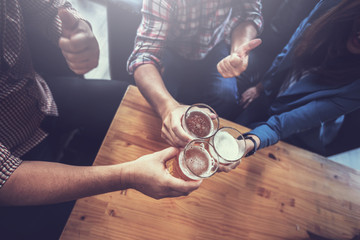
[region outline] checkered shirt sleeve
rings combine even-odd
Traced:
[[[12,155],[2,143],[0,143],[0,190],[10,176],[17,168],[21,163],[23,161],[18,158]]]
[[[260,35],[263,29],[263,19],[261,11],[262,7],[261,0],[235,0],[233,4],[234,4],[232,15],[230,20],[225,29],[225,41],[229,44],[231,44],[231,34],[234,29],[242,22],[249,21],[254,23],[254,25],[257,29],[258,35]]]
[[[27,0],[21,2],[24,12],[25,21],[27,21],[27,24],[35,28],[39,29],[43,36],[49,39],[53,44],[57,46],[59,39],[61,35],[61,28],[62,26],[61,21],[58,15],[58,9],[65,8],[75,16],[76,18],[86,20],[82,18],[78,12],[74,9],[70,3],[64,0]]]
[[[169,24],[174,11],[173,6],[174,6],[173,1],[169,0],[156,1],[152,0],[144,0],[142,9],[143,17],[142,22],[138,29],[137,34],[135,41],[135,46],[133,51],[128,60],[127,67],[129,73],[133,74],[134,70],[140,65],[150,63],[148,64],[153,64],[160,70],[162,67],[160,59],[166,44],[166,39],[168,34],[169,28]]]
[[[46,115],[57,115],[57,109],[51,93],[45,81],[32,69],[29,52],[27,50],[26,40],[24,28],[24,22],[34,28],[39,28],[44,35],[57,45],[61,32],[61,22],[57,15],[59,7],[64,7],[68,9],[76,16],[76,11],[72,9],[70,4],[61,0],[9,0],[8,2],[4,1],[3,3],[6,8],[0,9],[1,18],[8,15],[7,20],[0,24],[1,35],[0,36],[2,42],[0,49],[3,55],[0,63],[8,67],[7,71],[1,69],[0,76],[0,98],[1,102],[0,107],[1,112],[0,119],[0,189],[3,186],[11,175],[23,161],[18,158],[35,146],[45,138],[46,134],[39,127],[42,120]]]

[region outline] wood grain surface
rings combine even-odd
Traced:
[[[309,239],[307,231],[331,239],[350,239],[360,232],[360,172],[336,163],[316,154],[298,148],[279,141],[276,145],[258,151],[255,155],[243,159],[240,165],[230,173],[218,173],[203,182],[200,188],[186,197],[155,200],[134,190],[121,191],[84,198],[78,200],[64,229],[61,239],[146,239],[167,240],[208,239],[212,240],[227,239]],[[160,137],[161,122],[159,118],[134,86],[130,86],[118,110],[96,159],[94,165],[105,165],[131,161],[143,155],[169,147]],[[221,126],[232,126],[245,133],[247,129],[232,122],[220,119]]]

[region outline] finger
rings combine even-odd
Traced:
[[[243,104],[247,102],[247,98],[243,97],[242,97],[240,101],[241,104]]]
[[[227,173],[231,171],[232,169],[227,166],[226,166],[222,165],[224,166],[220,166],[219,165],[218,172],[223,172]]]
[[[174,135],[173,137],[176,142],[177,146],[179,147],[183,147],[189,142],[192,140],[191,136],[187,135],[186,133],[182,135],[179,134],[181,134],[179,130],[178,131],[178,127],[177,129],[174,129],[173,135]]]
[[[70,39],[65,38],[61,37],[59,40],[59,46],[63,52],[77,54],[81,53],[86,49],[82,48],[78,49],[74,45]]]
[[[182,139],[179,138],[173,130],[172,128],[170,129],[166,126],[165,126],[167,129],[168,133],[170,136],[172,140],[172,145],[177,147],[181,147],[185,146],[187,142],[182,140]]]
[[[77,18],[65,8],[60,8],[58,12],[59,17],[62,23],[62,36],[69,38],[72,31],[75,30],[79,22],[79,19]]]
[[[60,38],[59,43],[60,48],[64,51],[70,53],[80,53],[91,47],[89,43],[90,43],[90,40],[85,33],[81,32],[72,36],[70,39],[66,38]]]
[[[161,134],[161,138],[165,140],[169,145],[173,146],[175,145],[172,138],[168,132],[167,130],[162,130]]]
[[[233,67],[230,62],[231,57],[227,57],[229,58],[224,59],[223,63],[223,67],[224,67],[226,71],[227,77],[230,77],[232,73],[233,69]]]
[[[183,147],[184,145],[169,128],[165,125],[163,127],[162,133],[163,133],[162,137],[169,143],[169,145],[176,147]]]
[[[211,119],[215,119],[219,116],[218,115],[214,113],[210,113],[209,115]]]
[[[222,164],[219,165],[218,172],[227,172],[225,173],[229,172],[237,167],[240,163],[240,161],[236,161],[236,162],[226,165]]]
[[[217,68],[218,72],[222,75],[222,77],[226,78],[227,76],[226,70],[223,65],[223,62],[222,61],[217,64]]]
[[[173,132],[175,136],[178,140],[178,144],[179,143],[181,147],[185,146],[188,142],[192,140],[192,137],[188,134],[186,133],[182,127],[177,126],[173,128]]]
[[[98,63],[99,62],[95,59],[93,59],[83,62],[75,62],[67,61],[70,68],[73,69],[88,69],[90,70],[96,67],[97,67]]]
[[[169,182],[168,186],[172,189],[183,193],[188,193],[193,191],[199,188],[202,182],[202,180],[194,181],[186,181],[182,179],[177,178],[170,175],[169,176]]]
[[[223,65],[226,70],[226,78],[233,77],[240,75],[244,70],[244,58],[235,53],[229,56],[223,60]]]
[[[230,65],[232,68],[236,68],[242,65],[242,61],[243,62],[241,57],[240,56],[236,54],[232,54],[229,61]]]
[[[74,62],[85,62],[89,61],[89,59],[93,58],[94,53],[91,51],[84,51],[80,53],[71,53],[64,51],[62,51],[62,52],[64,56],[67,60],[67,61]]]
[[[169,147],[167,148],[166,148],[156,153],[157,154],[161,156],[161,160],[160,158],[161,163],[164,163],[169,160],[175,157],[179,152],[179,150],[177,148],[173,147]]]
[[[172,198],[184,196],[186,196],[190,193],[184,193],[177,191],[171,191],[167,193],[166,194],[166,195],[159,197],[162,198]]]
[[[76,68],[70,67],[71,70],[78,75],[83,75],[89,72],[94,69],[94,67],[90,67],[90,66],[86,68]]]
[[[245,103],[242,108],[244,109],[248,107],[249,106],[251,102],[249,101],[245,102]]]
[[[178,115],[174,115],[176,116],[170,115],[167,119],[163,126],[166,130],[167,131],[169,136],[172,140],[173,146],[181,147],[185,146],[188,141],[187,140],[186,133],[184,132],[181,134],[179,135],[175,133],[178,132],[184,131],[181,125],[181,117],[175,117]]]
[[[262,40],[258,38],[254,39],[250,41],[244,45],[243,49],[245,53],[249,53],[252,50],[259,46],[262,42]]]

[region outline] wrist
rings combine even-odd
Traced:
[[[116,165],[117,167],[115,170],[117,173],[119,177],[117,178],[118,180],[116,181],[118,185],[118,187],[117,185],[118,190],[123,190],[127,189],[132,188],[134,177],[134,171],[132,165],[131,167],[131,162],[129,162],[125,163]]]
[[[172,99],[169,99],[164,101],[164,104],[160,104],[159,110],[159,114],[163,122],[165,119],[172,110],[180,106],[180,104],[176,101]]]
[[[260,93],[262,92],[264,88],[262,83],[260,81],[256,86],[256,88],[259,94]]]
[[[249,148],[247,148],[247,151],[245,155],[247,157],[253,155],[259,148],[260,143],[260,139],[255,135],[245,135],[246,146],[249,146]]]

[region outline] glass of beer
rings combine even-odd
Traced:
[[[219,119],[214,109],[207,105],[199,103],[200,104],[195,104],[190,106],[185,113],[182,119],[182,125],[185,131],[195,138],[199,138],[202,139],[211,137],[219,128]]]
[[[243,136],[237,129],[230,127],[222,127],[211,137],[210,142],[213,146],[216,153],[219,157],[219,162],[224,165],[227,165],[241,160],[245,153],[246,145],[245,140]]]
[[[195,139],[188,143],[182,151],[181,150],[176,159],[172,159],[166,162],[166,166],[171,175],[178,178],[189,181],[190,180],[198,180],[210,177],[217,171],[219,165],[219,161],[218,156],[215,152],[212,145],[207,141],[200,139]]]

